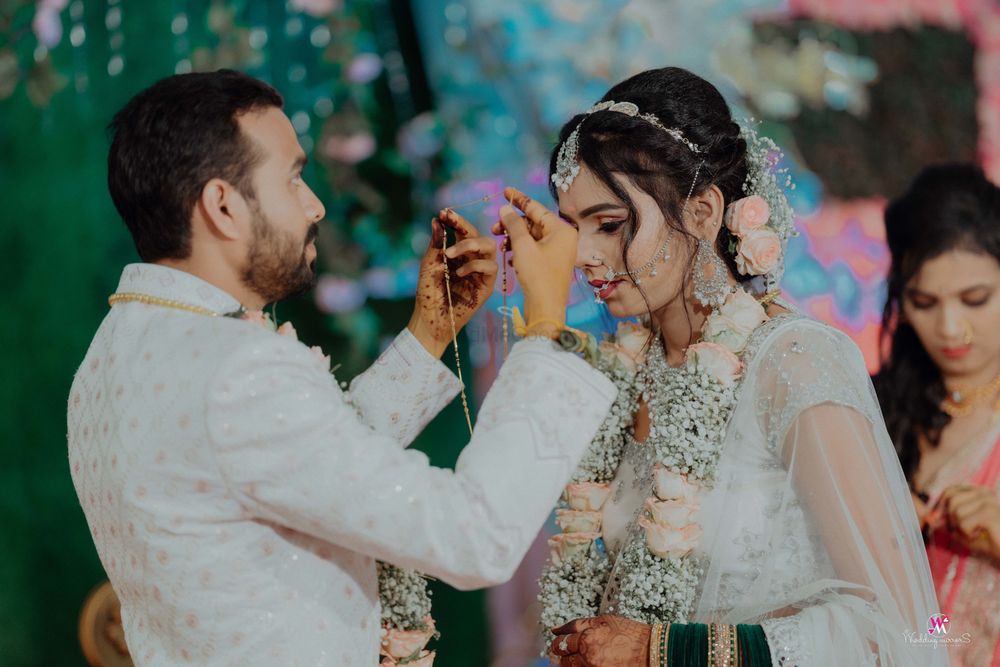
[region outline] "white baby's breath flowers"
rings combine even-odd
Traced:
[[[407,631],[414,630],[427,630],[431,609],[431,601],[426,579],[416,571],[402,569],[387,563],[377,562],[379,595],[381,606],[381,619],[383,627]]]
[[[594,365],[615,382],[620,394],[584,456],[563,499],[573,510],[561,510],[559,524],[565,532],[553,541],[555,557],[546,565],[540,580],[543,625],[550,628],[578,618],[598,616],[611,574],[619,585],[604,611],[645,623],[686,622],[691,613],[702,570],[702,555],[698,549],[702,531],[697,521],[698,493],[713,486],[729,419],[735,407],[744,368],[742,356],[753,333],[768,317],[758,302],[741,289],[709,316],[702,333],[706,341],[690,347],[684,365],[670,367],[659,339],[646,351],[641,341],[649,332],[634,325],[619,330],[619,338],[601,343]],[[649,435],[641,447],[652,450],[651,493],[615,562],[604,552],[599,516],[624,455],[640,400],[647,404],[650,417]],[[642,353],[633,365],[635,350]]]

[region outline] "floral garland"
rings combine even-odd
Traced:
[[[612,579],[618,590],[607,611],[641,622],[685,622],[692,610],[702,565],[696,550],[703,532],[695,520],[701,491],[714,483],[728,420],[736,404],[738,387],[744,367],[743,356],[751,335],[768,318],[760,302],[739,288],[706,321],[700,342],[689,347],[683,367],[670,368],[658,339],[646,356],[637,351],[636,342],[652,340],[649,330],[633,325],[620,325],[616,337],[601,344],[597,368],[608,374],[619,388],[619,395],[563,495],[564,507],[557,510],[557,522],[563,532],[549,540],[551,557],[540,578],[541,621],[545,627],[554,627],[578,618],[596,616]],[[629,431],[640,397],[648,404],[651,420],[649,436],[645,443],[630,442],[649,454],[652,465],[646,476],[651,491],[615,562],[605,553],[601,529],[601,511],[611,493],[611,483],[630,445]]]
[[[431,601],[426,578],[416,571],[402,569],[384,562],[377,562],[378,586],[381,611],[380,667],[393,667],[405,665],[409,667],[432,667],[436,654],[425,649],[430,640],[439,638],[431,612]],[[289,321],[277,326],[269,314],[259,310],[249,311],[241,310],[235,316],[257,326],[298,341],[297,331]],[[316,345],[309,349],[323,369],[331,373],[330,358]]]

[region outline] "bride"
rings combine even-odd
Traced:
[[[620,385],[619,399],[565,491],[556,519],[563,531],[550,542],[552,557],[540,580],[544,624],[555,631],[549,651],[560,666],[675,665],[919,666],[948,664],[934,621],[939,612],[910,495],[882,420],[860,352],[844,334],[800,314],[776,298],[785,241],[793,233],[792,214],[774,166],[778,153],[774,144],[735,124],[723,97],[710,83],[682,69],[667,68],[641,73],[613,87],[600,103],[566,123],[551,161],[552,182],[561,217],[580,230],[577,266],[614,317],[641,317],[650,329],[624,323],[615,339],[590,347],[592,360]]]

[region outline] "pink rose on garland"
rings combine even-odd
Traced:
[[[575,532],[571,533],[559,533],[548,540],[551,558],[554,563],[560,563],[577,555],[586,553],[590,547],[601,534],[594,532],[588,533]]]
[[[581,482],[567,485],[564,490],[563,498],[572,510],[593,511],[600,510],[610,494],[610,484],[601,484],[593,482]]]
[[[433,618],[426,616],[425,621],[427,627],[423,630],[412,630],[406,631],[394,628],[393,629],[383,628],[380,653],[384,656],[388,657],[395,661],[407,658],[421,652],[427,644],[436,634],[436,630]]]
[[[644,507],[650,519],[661,525],[682,528],[692,524],[700,506],[696,503],[692,503],[682,500],[659,500],[655,497],[649,497],[646,501]]]
[[[744,275],[765,275],[776,268],[781,257],[782,251],[780,238],[772,231],[765,229],[748,231],[741,239],[736,260],[739,272]]]
[[[766,200],[760,195],[752,195],[733,202],[726,210],[725,219],[725,225],[733,234],[741,238],[749,232],[764,227],[770,218],[770,207]]]
[[[650,331],[641,325],[629,322],[622,322],[617,325],[616,337],[617,345],[634,360],[635,364],[640,364],[644,361],[650,336]]]
[[[689,481],[686,475],[681,474],[657,464],[654,468],[654,483],[655,495],[661,500],[680,500],[686,503],[694,503],[698,493],[701,489],[700,485]]]
[[[602,514],[598,511],[583,511],[568,509],[557,509],[555,513],[556,515],[556,522],[564,533],[596,533],[600,531],[602,520]]]
[[[662,558],[673,556],[679,557],[687,555],[697,546],[702,534],[702,528],[696,524],[691,524],[679,529],[659,524],[646,517],[641,517],[637,523],[645,530],[647,547],[650,552]]]
[[[733,385],[740,376],[743,366],[742,362],[735,354],[725,347],[716,343],[708,342],[701,342],[689,347],[686,354],[686,364],[689,370],[696,372],[704,372],[728,386]]]
[[[294,340],[298,341],[297,332],[294,327],[290,322],[285,322],[277,328],[276,333],[283,336],[289,337]]]

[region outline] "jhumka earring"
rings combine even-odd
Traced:
[[[699,239],[693,272],[694,286],[694,298],[704,306],[716,307],[724,304],[729,294],[733,291],[727,280],[728,270],[723,260],[715,251],[711,244],[703,239]],[[709,273],[706,269],[711,269]]]

